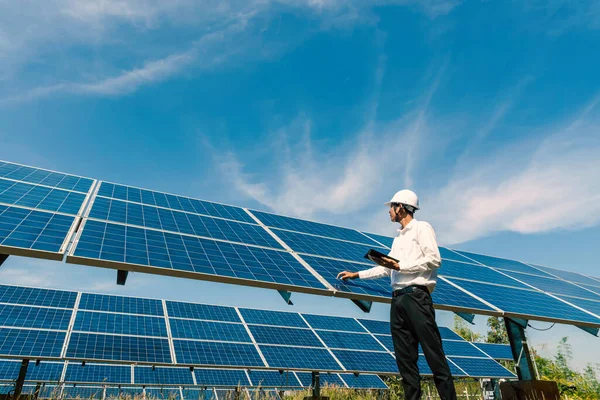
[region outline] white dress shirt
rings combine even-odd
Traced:
[[[380,266],[358,272],[360,279],[374,279],[390,275],[392,290],[402,289],[411,285],[420,285],[428,287],[430,294],[434,290],[437,278],[437,270],[441,265],[441,258],[434,231],[429,223],[412,219],[399,233],[394,239],[389,256],[399,260],[399,271]]]

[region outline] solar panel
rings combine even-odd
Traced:
[[[342,370],[338,364],[327,350],[323,348],[309,348],[282,346],[265,345],[259,345],[260,349],[268,364],[271,368],[286,369],[297,369],[316,370],[337,371]]]
[[[68,387],[68,386],[63,389],[62,394],[62,398],[67,399],[102,399],[104,392],[104,388],[100,387],[92,387],[82,386]],[[52,398],[57,398],[60,391],[58,388],[52,390],[47,394]],[[109,398],[108,393],[110,389],[107,389],[107,398]],[[56,392],[56,394],[52,394],[52,392]]]
[[[195,368],[193,372],[195,375],[197,385],[204,386],[230,386],[234,387],[239,386],[249,386],[250,384],[245,372],[243,370],[227,369],[215,369]]]
[[[145,388],[146,398],[149,399],[166,399],[173,400],[181,398],[181,394],[179,388],[164,388]]]
[[[353,371],[379,373],[390,373],[397,374],[398,370],[395,359],[390,354],[386,352],[357,351],[341,350],[333,350],[333,352],[336,357],[348,371]]]
[[[374,336],[379,342],[383,344],[383,345],[388,351],[393,352],[394,352],[393,340],[391,335],[387,334],[388,335],[382,335],[378,334]]]
[[[7,328],[0,328],[0,355],[9,356],[16,356],[28,358],[38,358],[51,357],[56,358],[60,357],[61,350],[64,342],[66,333],[54,331]]]
[[[76,383],[102,383],[125,384],[129,384],[132,382],[131,377],[131,367],[123,365],[112,365],[88,363],[84,366],[80,363],[76,363],[70,362],[67,366],[65,377],[65,382]]]
[[[93,183],[92,179],[71,175],[56,172],[22,165],[4,161],[0,161],[0,177],[9,179],[43,185],[50,187],[54,187],[86,193],[89,191]]]
[[[299,327],[308,328],[308,326],[300,316],[299,314],[290,312],[284,312],[265,310],[250,309],[240,308],[239,311],[247,324],[258,324],[282,326],[293,327]]]
[[[465,377],[469,376],[468,374],[461,369],[448,358],[448,365],[450,369],[451,373],[453,377]],[[424,356],[419,356],[419,368],[421,368],[423,364],[427,364],[425,359]],[[426,368],[429,368],[428,364]],[[430,374],[433,375],[432,371]]]
[[[487,357],[487,355],[469,342],[461,341],[443,340],[442,343],[445,355],[448,356],[454,356],[477,357]]]
[[[302,314],[305,319],[313,329],[323,329],[339,331],[356,332],[366,332],[365,330],[355,319],[351,318],[329,316],[309,314]]]
[[[366,235],[374,240],[380,244],[386,247],[391,249],[393,242],[394,238],[392,237],[385,236],[366,232],[361,232],[365,235]]]
[[[518,261],[496,257],[478,254],[463,251],[453,250],[470,259],[490,267],[508,271],[519,272],[549,277],[549,274]]]
[[[479,265],[459,262],[448,260],[443,260],[442,265],[439,271],[439,275],[451,278],[457,278],[483,282],[490,282],[518,288],[527,288],[527,286],[505,275],[490,268]]]
[[[358,375],[350,374],[340,374],[340,376],[349,388],[358,389],[388,389],[388,387],[379,376],[370,374],[362,374]]]
[[[443,340],[462,340],[460,341],[466,340],[460,336],[455,332],[448,328],[447,327],[439,326],[440,335]]]
[[[89,218],[166,231],[242,243],[274,248],[283,248],[265,229],[256,224],[242,223],[185,212],[162,208],[97,197],[94,202],[89,214]]]
[[[600,296],[590,291],[563,280],[547,277],[549,278],[532,275],[518,273],[516,272],[510,272],[510,275],[515,278],[545,292],[553,294],[571,296],[600,301]]]
[[[564,296],[559,296],[564,300],[574,305],[584,309],[600,317],[600,303],[599,301],[583,299],[576,298]]]
[[[92,360],[125,361],[156,363],[163,364],[172,362],[170,354],[169,345],[167,339],[150,338],[130,336],[123,336],[100,334],[89,334],[73,332],[67,348],[66,357],[75,359]]]
[[[202,304],[198,304],[181,302],[168,301],[166,302],[168,315],[171,317],[207,320],[231,322],[242,322],[239,317],[234,307],[219,306]]]
[[[23,305],[43,306],[65,308],[73,308],[76,300],[77,292],[23,287],[16,286],[0,285],[0,302],[3,303]]]
[[[265,366],[262,361],[255,346],[251,344],[246,344],[218,342],[194,341],[190,340],[173,340],[177,362],[181,364],[215,366],[246,366],[250,367],[255,366]]]
[[[312,331],[308,329],[303,329],[283,327],[264,326],[254,325],[250,325],[249,328],[256,342],[260,344],[277,344],[297,346],[323,347],[323,345]]]
[[[287,371],[270,371],[250,370],[249,375],[252,382],[252,386],[287,388],[294,387],[300,387],[302,386],[293,372]]]
[[[215,203],[179,196],[127,186],[120,185],[107,182],[101,182],[99,187],[98,196],[123,200],[182,211],[246,222],[254,223],[255,222],[242,208]]]
[[[528,264],[547,273],[552,275],[574,283],[583,284],[590,284],[590,279],[583,275],[575,272],[546,267],[533,264]]]
[[[477,343],[472,344],[481,350],[491,357],[496,360],[508,360],[512,361],[513,359],[512,351],[510,345],[506,344]]]
[[[204,388],[200,389],[194,388],[187,388],[185,387],[181,389],[185,400],[217,400],[215,392],[213,388]]]
[[[461,281],[459,285],[474,294],[504,310],[507,316],[526,317],[533,316],[534,319],[553,321],[568,321],[582,323],[600,324],[600,319],[588,314],[538,291],[513,288],[495,285],[465,281]]]
[[[37,365],[35,363],[31,363],[28,367],[26,378],[27,381],[42,382],[57,382],[60,380],[64,367],[64,363],[60,362],[42,362]],[[17,375],[15,375],[16,380]]]
[[[91,220],[87,220],[83,226],[80,237],[67,258],[67,262],[116,268],[132,268],[137,265],[138,270],[161,274],[239,283],[238,279],[242,279],[249,284],[253,281],[279,288],[283,285],[293,287],[316,288],[326,290],[325,286],[288,252],[218,241],[196,237]],[[151,269],[140,269],[140,267],[154,267]]]
[[[435,289],[431,295],[433,303],[436,308],[458,311],[463,310],[476,312],[482,314],[495,315],[499,315],[500,313],[491,307],[459,289],[446,282],[442,279],[438,279]],[[464,286],[461,281],[460,286]]]
[[[340,332],[332,331],[317,331],[317,333],[329,348],[344,349],[369,350],[380,351],[386,350],[370,335],[365,333],[358,333]]]
[[[101,312],[96,312],[78,311],[73,328],[74,331],[133,335],[167,337],[166,325],[164,318],[126,314],[117,314]]]
[[[203,340],[212,340],[242,342],[251,343],[250,337],[242,324],[216,322],[208,321],[174,319],[170,319],[170,325],[173,338],[183,338]]]
[[[372,246],[377,246],[379,244],[356,230],[320,223],[284,216],[259,211],[251,210],[252,214],[256,216],[263,224],[270,227],[284,229],[290,231],[300,232],[315,235],[366,244]]]
[[[134,384],[149,384],[163,385],[167,384],[180,385],[194,385],[192,374],[188,368],[166,367],[154,367],[156,368],[141,366],[136,366],[134,369]]]
[[[481,377],[512,378],[516,377],[513,373],[509,371],[501,365],[490,358],[480,358],[458,357],[449,357],[450,360],[472,377]]]
[[[0,380],[4,381],[7,380],[15,380],[19,373],[21,364],[19,361],[5,360],[0,360]]]
[[[152,299],[128,297],[122,296],[82,293],[78,308],[81,310],[104,311],[133,314],[148,315],[163,316],[162,302],[160,300]]]
[[[333,373],[319,373],[320,386],[339,387],[345,387],[344,381],[342,381],[339,374]],[[302,386],[307,388],[312,386],[312,373],[306,372],[296,372],[296,374],[301,383]]]
[[[35,208],[39,210],[58,212],[73,215],[78,215],[87,194],[58,189],[54,189],[42,186],[8,180],[0,178],[0,203],[31,208]]]
[[[0,326],[50,329],[67,330],[72,314],[71,310],[11,305],[0,305]]]

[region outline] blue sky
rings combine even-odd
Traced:
[[[210,200],[266,210],[387,234],[396,232],[381,204],[397,190],[408,186],[420,194],[422,207],[417,217],[432,222],[441,244],[600,276],[594,250],[600,238],[600,137],[599,132],[600,104],[600,8],[596,2],[538,1],[511,2],[409,1],[203,1],[106,0],[102,2],[48,0],[24,5],[0,1],[0,129],[1,159]],[[235,286],[133,274],[124,288],[114,285],[116,272],[13,257],[0,269],[0,282],[16,283],[288,310],[275,292]],[[560,337],[568,334],[574,346],[575,367],[600,359],[596,339],[572,327],[557,326],[544,333],[528,330],[534,345],[552,350]],[[362,315],[350,302],[295,294],[296,310],[344,315]],[[387,305],[376,305],[371,316],[386,319]],[[485,318],[477,317],[475,329],[485,331]],[[440,312],[441,324],[449,324],[453,315]]]

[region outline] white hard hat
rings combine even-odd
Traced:
[[[389,207],[393,203],[400,203],[404,205],[410,206],[417,210],[419,209],[419,201],[417,195],[413,191],[409,190],[401,190],[396,192],[390,201],[386,202],[385,205]]]

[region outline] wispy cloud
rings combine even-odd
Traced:
[[[461,171],[460,175],[453,176],[442,189],[432,194],[432,201],[428,203],[428,214],[446,244],[454,244],[471,240],[501,231],[509,231],[527,234],[545,232],[557,229],[579,229],[596,225],[600,222],[600,181],[596,176],[600,168],[600,138],[597,134],[600,117],[595,111],[598,103],[597,97],[579,114],[563,124],[561,128],[551,129],[540,143],[516,143],[497,152],[471,168],[470,172]]]

